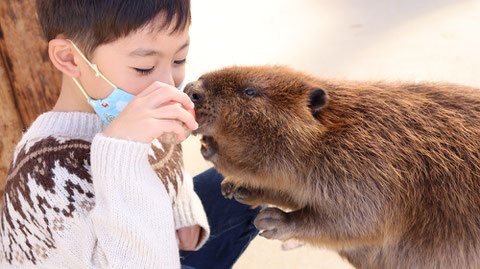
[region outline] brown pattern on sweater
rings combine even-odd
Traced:
[[[1,227],[0,232],[2,243],[3,258],[10,264],[23,264],[27,261],[36,264],[47,257],[50,250],[55,248],[54,234],[63,231],[66,218],[72,218],[78,209],[75,196],[83,197],[84,201],[93,202],[94,192],[90,172],[90,143],[83,140],[69,140],[62,143],[53,137],[47,137],[36,142],[28,149],[23,145],[9,171],[1,211]],[[55,174],[56,169],[65,169],[68,176],[62,178]],[[63,179],[63,182],[54,181]],[[31,230],[27,227],[36,227]]]
[[[35,142],[28,142],[22,146],[11,165],[2,202],[0,236],[1,242],[0,264],[4,258],[7,263],[20,265],[31,264],[39,264],[48,257],[52,250],[56,248],[54,235],[61,235],[66,230],[70,218],[81,216],[85,217],[95,204],[94,191],[90,167],[90,151],[91,143],[83,140],[67,139],[59,140],[51,136]],[[183,179],[183,166],[181,146],[153,143],[152,152],[148,157],[152,167],[165,186],[169,194],[173,199],[178,191],[178,187]],[[27,144],[31,145],[28,149]]]
[[[181,183],[183,179],[183,168],[182,149],[180,144],[174,145],[166,144],[155,141],[159,143],[152,143],[152,147],[153,155],[151,153],[148,158],[151,165],[153,169],[161,180],[165,186],[171,197],[174,197],[178,191],[178,187]],[[173,190],[170,189],[169,184],[170,182],[173,187]]]

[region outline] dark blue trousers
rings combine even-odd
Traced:
[[[211,168],[193,178],[194,182],[194,189],[201,200],[207,215],[211,231],[210,238],[200,250],[196,251],[180,251],[182,268],[209,269],[225,269],[232,268],[233,265],[249,244],[254,237],[259,233],[253,224],[253,221],[260,209],[250,209],[250,207],[239,203],[233,199],[226,199],[222,196],[220,184],[224,177],[213,168]]]

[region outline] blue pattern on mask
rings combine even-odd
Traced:
[[[107,98],[103,99],[96,100],[89,98],[88,102],[93,108],[103,121],[108,124],[112,122],[127,105],[135,96],[122,90],[116,87],[111,94]]]

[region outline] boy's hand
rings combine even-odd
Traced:
[[[188,96],[174,87],[164,83],[158,82],[154,82],[129,102],[125,108],[108,126],[104,131],[104,135],[115,138],[135,141],[147,143],[151,143],[154,139],[161,136],[162,134],[171,132],[175,133],[181,142],[186,139],[182,122],[189,128],[193,130],[197,129],[198,125],[192,115],[185,109],[193,109],[194,105]]]
[[[196,226],[191,226],[182,228],[177,230],[177,235],[179,242],[179,248],[180,250],[189,251],[193,251],[197,246],[200,239],[201,233],[201,227],[198,225],[194,225]]]

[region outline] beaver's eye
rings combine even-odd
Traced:
[[[257,94],[256,90],[252,87],[248,87],[244,92],[247,96],[253,97],[257,95]]]

